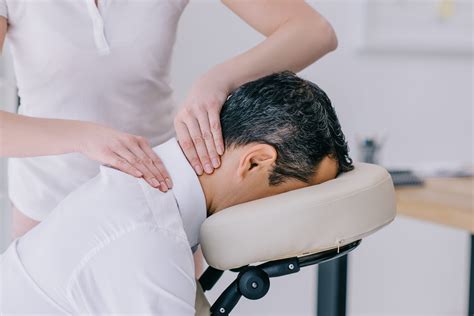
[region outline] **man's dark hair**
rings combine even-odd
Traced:
[[[226,148],[254,143],[264,143],[273,146],[277,152],[277,157],[275,165],[269,176],[269,185],[278,185],[289,178],[293,178],[308,183],[317,170],[319,163],[328,155],[337,160],[339,166],[338,173],[353,170],[352,160],[348,154],[348,147],[335,112],[327,95],[316,84],[298,77],[293,73],[286,71],[280,73],[276,73],[242,85],[229,96],[221,111],[221,124]]]

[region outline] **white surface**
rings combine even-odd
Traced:
[[[425,316],[467,316],[468,275],[469,263],[469,237],[467,233],[451,228],[410,219],[400,216],[390,225],[371,238],[364,240],[359,248],[350,255],[349,276],[349,316],[378,316],[382,315]]]
[[[363,49],[372,50],[423,53],[468,54],[473,54],[473,21],[472,16],[473,2],[469,0],[413,0],[391,1],[367,0],[365,32],[366,37]]]

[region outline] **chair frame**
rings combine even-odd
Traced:
[[[270,286],[270,278],[296,273],[303,267],[320,264],[346,255],[357,247],[361,243],[360,239],[343,246],[316,253],[306,255],[299,257],[294,257],[266,262],[255,266],[248,265],[238,268],[229,270],[234,272],[238,272],[236,279],[231,283],[217,299],[211,307],[209,312],[213,316],[228,316],[242,296],[254,300],[264,297],[268,291]],[[199,279],[199,282],[204,291],[210,290],[216,283],[222,275],[224,271],[209,266]]]

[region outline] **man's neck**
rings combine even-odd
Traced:
[[[198,178],[205,196],[207,213],[207,218],[215,212],[216,208],[214,204],[214,195],[216,191],[214,187],[213,182],[210,175],[204,174],[200,176],[198,176]]]

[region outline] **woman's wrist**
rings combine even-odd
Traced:
[[[70,121],[65,129],[65,133],[66,137],[64,137],[66,142],[65,147],[66,145],[68,151],[78,153],[84,153],[86,147],[86,143],[88,131],[94,123],[83,121]]]
[[[223,63],[217,65],[213,67],[203,75],[200,79],[206,80],[210,79],[216,84],[218,89],[227,95],[233,91],[239,86],[238,81],[235,75],[235,71],[231,70],[227,63]]]
[[[242,85],[250,81],[255,80],[265,75],[266,73],[257,67],[244,67],[248,64],[243,62],[242,58],[238,56],[234,58],[223,63],[217,65],[212,68],[206,73],[218,79],[219,82],[222,83],[227,90],[227,94],[229,94],[236,89]]]

